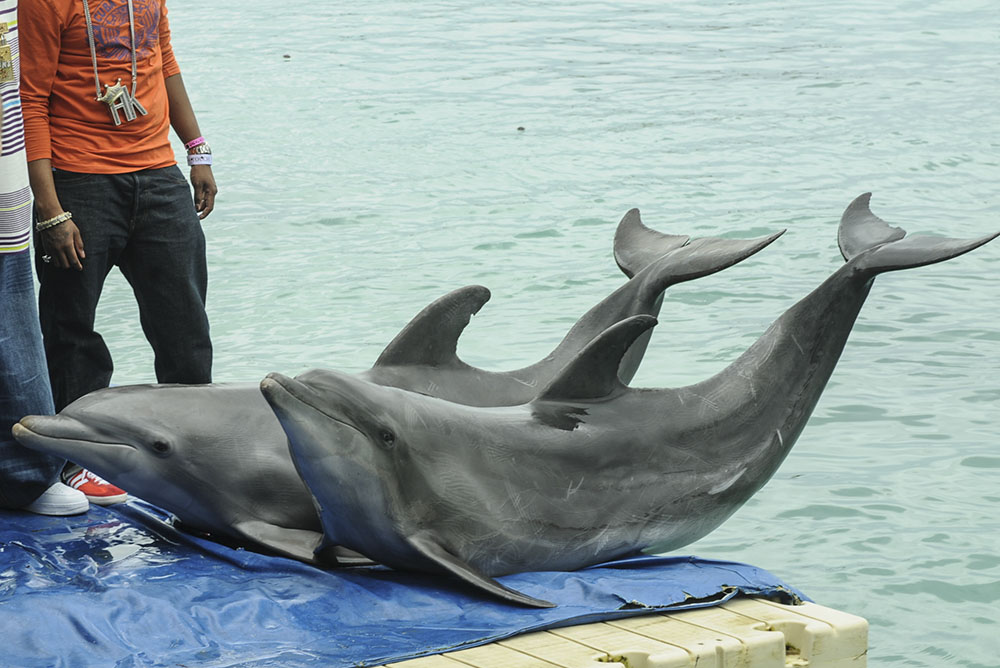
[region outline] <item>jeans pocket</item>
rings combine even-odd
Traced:
[[[160,172],[166,181],[178,185],[182,185],[186,187],[190,187],[190,184],[177,165],[173,165],[168,167],[162,168],[161,172]]]
[[[88,173],[80,173],[57,169],[53,169],[53,178],[56,185],[72,186],[74,185],[83,184],[92,179],[96,175]]]

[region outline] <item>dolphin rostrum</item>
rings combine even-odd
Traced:
[[[867,193],[847,207],[839,228],[840,247],[846,263],[812,292],[781,315],[751,347],[723,371],[703,382],[678,389],[633,389],[621,382],[618,365],[632,344],[656,323],[650,315],[634,315],[608,328],[575,356],[545,389],[524,405],[501,407],[471,407],[373,383],[335,371],[313,370],[292,379],[271,373],[260,387],[287,432],[295,464],[317,501],[326,538],[398,569],[451,573],[492,594],[525,605],[552,605],[499,584],[493,577],[525,570],[570,570],[625,556],[651,546],[664,551],[678,548],[710,533],[770,479],[799,436],[834,368],[875,277],[880,273],[944,261],[979,247],[998,235],[970,240],[906,236],[871,213]]]
[[[14,435],[23,445],[75,461],[135,495],[176,515],[185,525],[309,562],[323,539],[312,497],[297,474],[289,454],[287,438],[270,407],[263,401],[257,383],[225,383],[205,385],[136,385],[105,388],[82,397],[55,416],[28,416],[14,427]],[[671,284],[716,272],[742,260],[771,243],[780,233],[757,239],[697,238],[652,232],[641,240],[616,236],[615,253],[635,257],[630,266],[638,274],[588,311],[550,355],[531,367],[508,373],[493,373],[463,364],[455,354],[458,335],[490,294],[483,287],[456,290],[423,309],[384,351],[372,369],[360,375],[370,380],[474,405],[507,405],[528,402],[574,354],[608,326],[632,314],[658,312],[663,291]],[[356,563],[357,558],[338,548],[319,555],[322,562]],[[631,367],[623,366],[623,375],[630,379],[645,348],[636,345],[630,353]],[[655,260],[629,245],[640,242],[663,252]],[[620,231],[638,223],[638,211],[632,210],[621,220]]]

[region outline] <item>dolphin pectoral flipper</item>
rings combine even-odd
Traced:
[[[233,523],[233,530],[248,540],[262,545],[277,553],[310,563],[318,563],[314,553],[323,542],[323,535],[315,531],[282,527],[259,520],[247,520]]]
[[[324,541],[324,543],[318,547],[315,553],[315,560],[325,565],[331,565],[344,567],[365,566],[375,565],[376,562],[353,550],[332,543],[328,541]]]
[[[975,249],[998,237],[1000,232],[975,239],[958,239],[942,237],[920,236],[906,237],[905,230],[890,225],[871,212],[869,204],[872,193],[865,193],[854,200],[843,213],[838,233],[838,242],[845,260],[854,261],[858,269],[872,275],[890,271],[919,267],[951,259]]]
[[[456,355],[458,339],[471,319],[490,298],[490,291],[483,286],[473,285],[457,289],[432,302],[413,318],[387,346],[376,361],[374,367],[419,365],[428,366],[448,366],[463,365]]]
[[[452,574],[473,585],[505,600],[533,607],[546,608],[556,607],[553,603],[532,597],[507,587],[493,579],[481,573],[457,557],[441,545],[429,531],[421,531],[413,535],[405,537],[408,543],[421,554]]]

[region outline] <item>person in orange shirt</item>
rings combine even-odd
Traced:
[[[30,182],[34,196],[36,267],[39,280],[39,313],[56,411],[91,391],[109,386],[114,365],[104,339],[95,329],[95,312],[107,274],[116,265],[133,287],[145,336],[153,348],[157,382],[194,384],[211,382],[212,349],[206,312],[207,270],[202,219],[212,211],[217,190],[211,167],[212,154],[202,136],[171,48],[166,0],[33,0],[21,5],[19,18],[22,71],[22,101]],[[66,482],[85,492],[93,503],[123,501],[126,494],[86,471],[79,471]],[[169,135],[171,125],[187,148],[191,186],[177,167]]]

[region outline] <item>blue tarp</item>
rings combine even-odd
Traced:
[[[675,609],[712,605],[739,594],[769,596],[788,603],[805,597],[767,572],[744,564],[684,557],[638,557],[570,573],[538,572],[499,577],[503,584],[558,604],[552,609],[527,609],[488,598],[451,577],[404,573],[378,567],[324,570],[291,560],[233,548],[176,529],[166,513],[137,499],[109,508],[94,507],[85,515],[60,519],[0,510],[0,664],[16,666],[121,666],[369,666],[482,644],[529,631]]]

